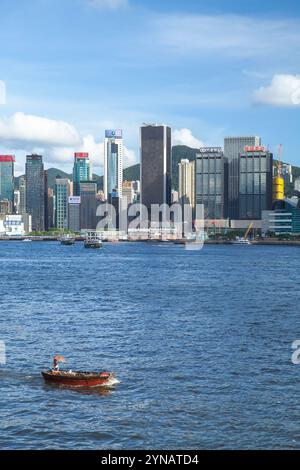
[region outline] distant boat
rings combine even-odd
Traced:
[[[250,240],[247,238],[242,237],[238,237],[231,243],[234,245],[250,245],[252,244]]]
[[[73,245],[75,242],[75,237],[72,236],[68,234],[67,235],[63,235],[60,239],[60,243],[63,245]]]
[[[21,240],[24,242],[32,242],[32,240],[28,238]]]
[[[87,238],[84,243],[84,247],[86,248],[90,248],[95,249],[102,248],[103,245],[101,240],[96,238]]]

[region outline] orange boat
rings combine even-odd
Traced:
[[[50,370],[42,372],[42,376],[46,382],[58,385],[62,385],[70,387],[92,387],[109,385],[111,381],[115,378],[115,374],[108,372],[97,372],[75,371],[56,371],[50,369]]]

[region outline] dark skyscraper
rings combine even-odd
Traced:
[[[229,218],[234,219],[239,219],[239,157],[241,153],[243,153],[246,146],[261,146],[261,138],[256,136],[245,136],[237,137],[226,137],[224,140],[224,154],[228,161],[228,214]]]
[[[26,158],[26,212],[32,216],[32,231],[44,231],[45,227],[45,180],[44,167],[41,155],[28,155]]]
[[[196,156],[196,204],[204,204],[204,215],[205,219],[223,219],[227,217],[227,161],[224,157],[222,149],[218,147],[214,147],[210,148],[200,148],[199,152]]]
[[[259,146],[260,147],[245,147],[245,151],[240,156],[239,197],[239,219],[244,219],[248,220],[257,219],[261,219],[263,211],[272,209],[272,195],[273,179],[272,175],[273,163],[273,155],[263,147]]]
[[[80,208],[80,219],[81,229],[85,229],[94,230],[96,229],[96,199],[97,187],[96,183],[92,182],[81,182],[80,185],[80,197],[81,201]]]
[[[140,140],[141,150],[141,202],[150,210],[152,204],[171,204],[171,160],[172,156],[171,151],[171,127],[155,125],[146,125],[141,128]]]

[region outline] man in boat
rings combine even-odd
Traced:
[[[53,358],[53,362],[52,371],[54,372],[58,372],[59,370],[59,362],[57,358],[55,357]]]

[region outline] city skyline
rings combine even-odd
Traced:
[[[173,144],[221,146],[225,135],[261,135],[276,157],[276,145],[283,143],[283,160],[299,166],[297,126],[300,82],[299,74],[300,8],[298,2],[290,0],[281,5],[279,1],[252,2],[250,6],[235,1],[223,2],[215,0],[206,5],[193,1],[168,3],[153,1],[66,0],[62,1],[53,0],[20,2],[3,0],[1,7],[2,16],[0,33],[5,52],[0,60],[2,75],[0,79],[6,84],[6,100],[0,107],[0,128],[1,154],[16,154],[16,175],[21,174],[27,153],[41,153],[47,166],[71,167],[73,152],[89,152],[95,164],[95,173],[103,173],[104,129],[122,128],[124,132],[124,168],[139,161],[138,136],[140,125],[144,122],[165,123],[173,128]],[[73,33],[81,30],[89,30],[89,35]],[[37,33],[42,40],[36,42]],[[22,20],[26,16],[26,26]]]

